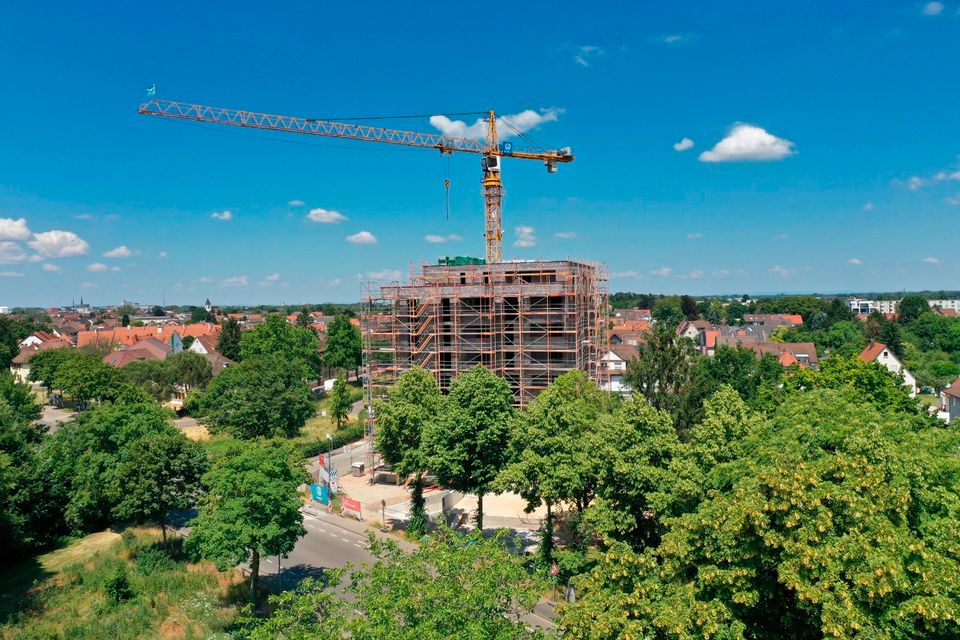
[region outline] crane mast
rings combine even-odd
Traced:
[[[484,140],[378,127],[353,123],[343,123],[317,119],[269,114],[153,98],[139,107],[138,113],[152,116],[234,126],[425,148],[432,148],[446,154],[461,152],[480,154],[483,174],[482,183],[485,204],[486,263],[502,262],[502,205],[503,189],[500,173],[502,157],[542,161],[550,174],[556,172],[558,163],[572,162],[575,158],[570,148],[551,150],[514,150],[512,143],[500,143],[497,130],[497,117],[493,110],[487,112],[487,134]]]

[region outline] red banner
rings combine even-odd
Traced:
[[[354,514],[358,519],[362,519],[361,510],[361,503],[357,500],[352,499],[345,496],[340,496],[342,511]]]

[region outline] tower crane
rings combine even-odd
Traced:
[[[482,182],[485,206],[486,263],[502,262],[502,203],[501,158],[512,158],[543,161],[549,173],[555,173],[559,163],[569,163],[575,159],[571,148],[525,150],[515,149],[510,141],[500,142],[497,130],[497,117],[493,110],[487,111],[487,134],[484,140],[378,127],[354,123],[347,123],[301,117],[277,115],[152,98],[139,106],[138,113],[145,115],[225,125],[417,147],[438,149],[443,155],[458,152],[481,154]]]

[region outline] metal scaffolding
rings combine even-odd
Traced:
[[[365,294],[365,311],[362,320],[369,398],[379,398],[401,373],[416,364],[434,374],[442,391],[447,392],[454,377],[478,365],[483,365],[509,382],[519,407],[525,406],[560,375],[571,370],[582,370],[595,380],[599,378],[601,349],[607,317],[607,277],[604,265],[564,259],[560,261],[505,262],[490,264],[424,264],[418,269],[410,268],[409,284],[368,285]]]

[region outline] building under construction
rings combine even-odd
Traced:
[[[562,373],[578,369],[597,379],[607,308],[607,277],[602,265],[572,260],[499,262],[490,265],[471,258],[451,258],[410,271],[409,284],[393,284],[369,288],[365,301],[367,306],[362,322],[371,396],[378,397],[403,372],[415,364],[433,373],[444,393],[457,375],[478,365],[487,367],[511,384],[518,406],[525,406]]]

